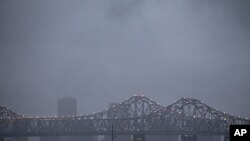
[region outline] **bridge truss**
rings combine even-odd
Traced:
[[[143,134],[152,135],[166,135],[173,134],[171,135],[189,134],[212,135],[225,135],[229,134],[229,125],[234,124],[240,125],[243,124],[250,124],[250,120],[224,113],[211,107],[196,99],[183,98],[172,104],[165,107],[144,96],[134,96],[121,103],[112,105],[104,111],[82,116],[67,116],[39,117],[27,117],[16,113],[3,106],[0,106],[0,136],[4,137],[13,136],[38,136],[73,135],[106,135],[111,134],[112,124],[114,128],[114,134],[121,135]]]

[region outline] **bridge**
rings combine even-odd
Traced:
[[[4,137],[19,137],[42,136],[56,136],[67,135],[71,136],[78,135],[111,135],[113,126],[113,134],[118,135],[134,135],[134,137],[142,137],[146,135],[181,135],[183,139],[181,140],[185,140],[185,136],[190,136],[197,140],[196,135],[221,135],[225,136],[225,140],[228,139],[229,133],[229,126],[232,125],[250,124],[250,120],[249,119],[231,115],[220,111],[211,107],[204,103],[196,99],[186,98],[182,98],[179,100],[168,106],[163,106],[145,96],[134,96],[121,103],[114,104],[103,111],[82,116],[58,116],[36,117],[29,117],[15,113],[6,107],[0,105],[0,141],[4,141]]]

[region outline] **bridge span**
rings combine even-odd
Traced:
[[[114,105],[103,111],[83,116],[61,116],[39,117],[28,117],[16,113],[3,106],[0,107],[0,141],[3,141],[5,137],[46,136],[63,136],[67,135],[71,136],[76,135],[111,135],[113,125],[113,134],[118,135],[134,135],[134,140],[144,140],[146,135],[181,135],[182,140],[189,140],[185,138],[195,138],[192,140],[197,140],[197,135],[221,135],[225,136],[225,140],[228,139],[229,133],[229,126],[233,124],[239,125],[244,124],[250,124],[250,120],[249,119],[231,115],[220,111],[211,107],[204,103],[196,99],[182,98],[179,100],[168,106],[163,106],[145,96],[134,96],[121,103]]]

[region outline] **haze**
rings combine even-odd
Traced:
[[[19,113],[26,115],[56,115],[56,105],[57,99],[66,96],[77,98],[78,104],[78,113],[82,114],[100,111],[106,108],[110,102],[121,102],[135,94],[143,94],[163,105],[168,105],[183,97],[197,98],[211,106],[234,115],[250,117],[250,16],[250,2],[246,0],[209,0],[205,1],[193,0],[84,0],[0,0],[0,103]]]

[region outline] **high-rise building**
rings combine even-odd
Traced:
[[[57,115],[60,116],[76,116],[77,114],[77,103],[76,99],[69,97],[65,97],[58,99],[57,104]],[[75,137],[65,136],[53,136],[49,137],[45,136],[46,137],[40,137],[40,141],[57,141],[55,140],[60,141],[76,141]]]
[[[58,98],[57,105],[57,112],[58,116],[77,116],[77,100],[75,98],[69,97],[64,97],[59,99]],[[95,136],[57,136],[55,137],[40,137],[40,141],[84,141],[96,141],[97,137]]]
[[[77,100],[75,98],[69,97],[65,97],[58,99],[57,104],[57,112],[58,116],[76,116],[77,114]],[[60,139],[60,141],[77,141],[81,138],[74,136],[61,136]]]
[[[76,116],[77,114],[77,100],[74,98],[68,97],[65,97],[58,99],[57,106],[57,110],[58,116]]]

